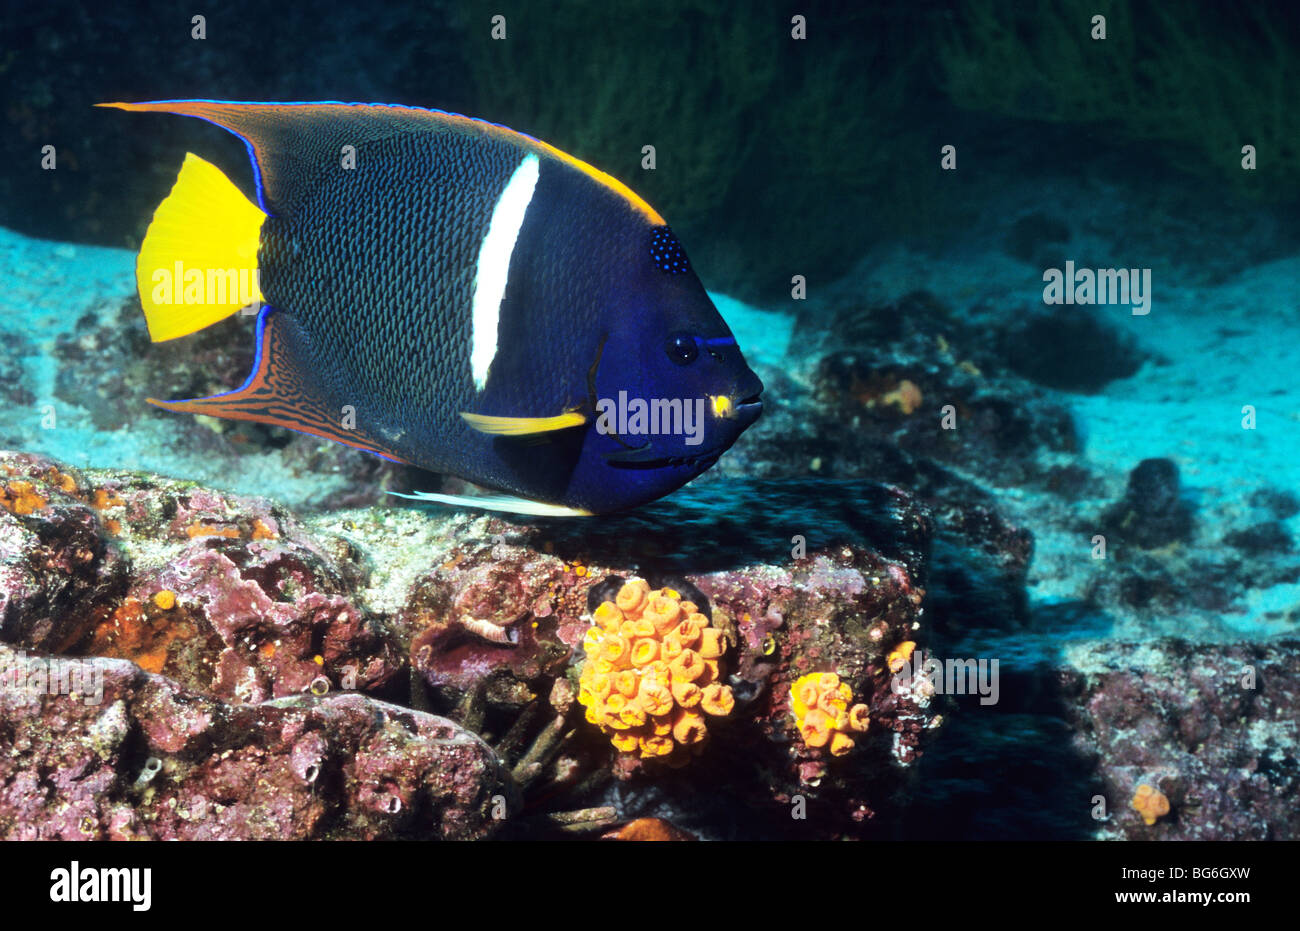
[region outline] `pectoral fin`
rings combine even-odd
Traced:
[[[561,414],[549,417],[535,418],[503,417],[462,412],[461,417],[474,429],[479,432],[492,435],[513,436],[527,436],[567,429],[585,424],[587,420],[586,416],[576,411],[567,411]]]

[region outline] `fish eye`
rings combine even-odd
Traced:
[[[699,338],[686,333],[676,333],[669,337],[665,345],[666,353],[672,361],[680,365],[686,365],[692,363],[698,357],[699,349]]]

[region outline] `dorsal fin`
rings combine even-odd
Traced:
[[[618,194],[655,226],[666,222],[649,204],[618,180],[571,155],[530,136],[490,122],[436,110],[397,105],[332,102],[259,103],[204,100],[166,100],[135,103],[106,103],[96,105],[138,112],[163,112],[200,118],[228,130],[244,140],[254,165],[259,206],[273,216],[290,213],[305,181],[327,166],[338,166],[343,144],[357,145],[405,132],[435,129],[486,136],[556,158]]]
[[[149,398],[148,403],[173,411],[255,422],[283,427],[361,449],[400,463],[408,462],[363,429],[346,429],[340,421],[340,411],[327,405],[313,391],[312,380],[299,371],[291,354],[286,351],[287,343],[283,329],[288,321],[271,307],[263,306],[257,321],[257,350],[252,373],[239,389],[210,397],[186,400],[165,401]]]

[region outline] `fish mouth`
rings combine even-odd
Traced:
[[[688,469],[698,474],[713,466],[732,443],[728,441],[724,446],[694,455],[683,455],[673,456],[657,455],[652,442],[648,442],[643,446],[603,454],[603,458],[611,466],[628,469],[642,469],[679,468]],[[754,422],[762,412],[761,387],[760,390],[735,403],[727,419],[740,421],[738,433]]]

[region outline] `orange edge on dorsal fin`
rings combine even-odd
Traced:
[[[359,449],[402,464],[412,463],[360,431],[345,429],[335,423],[328,408],[319,400],[301,392],[302,382],[292,376],[292,364],[285,352],[281,318],[272,308],[264,306],[258,317],[258,348],[253,371],[241,387],[233,391],[204,398],[170,401],[147,398],[148,403],[171,411],[212,416],[225,419],[249,421],[282,427]]]

